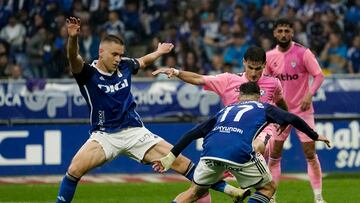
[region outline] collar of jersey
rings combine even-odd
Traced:
[[[115,71],[111,73],[105,72],[98,68],[96,65],[98,61],[99,60],[94,60],[91,65],[91,66],[95,67],[96,70],[100,73],[107,76],[112,76]]]

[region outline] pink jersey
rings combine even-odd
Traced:
[[[287,103],[289,111],[296,114],[305,114],[314,112],[312,103],[309,110],[305,111],[306,112],[301,111],[301,102],[305,96],[310,90],[309,80],[310,76],[322,75],[321,69],[315,57],[309,49],[302,46],[302,45],[292,42],[290,49],[285,52],[279,51],[277,46],[272,50],[268,51],[266,54],[267,61],[266,65],[265,72],[271,75],[275,76],[280,79],[283,89],[284,93],[284,97]]]
[[[224,73],[219,75],[211,76],[203,76],[205,81],[204,89],[212,91],[216,93],[220,96],[222,101],[225,106],[238,102],[239,93],[238,89],[241,84],[248,82],[248,80],[245,75],[245,73],[238,74]],[[274,104],[282,98],[282,89],[280,81],[276,78],[263,75],[257,82],[261,90],[261,94],[260,101],[269,103]]]

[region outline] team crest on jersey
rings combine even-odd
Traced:
[[[260,96],[266,95],[265,94],[265,90],[262,90],[261,88],[260,92]]]
[[[295,68],[297,64],[296,65],[296,61],[291,61],[291,67],[294,68]]]

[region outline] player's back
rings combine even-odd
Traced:
[[[268,104],[252,101],[242,102],[232,105],[226,107],[216,115],[217,121],[212,131],[205,137],[203,147],[202,158],[221,160],[221,161],[239,163],[247,163],[254,155],[254,151],[252,146],[252,142],[255,138],[267,124],[266,119],[265,109]]]

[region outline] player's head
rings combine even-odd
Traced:
[[[99,48],[99,61],[98,63],[102,66],[109,72],[114,72],[117,68],[117,67],[120,62],[125,50],[125,48],[123,40],[117,36],[113,35],[107,35],[101,40]]]
[[[243,61],[243,63],[247,79],[252,82],[257,82],[260,78],[262,75],[263,70],[266,62],[266,55],[265,50],[261,48],[256,46],[252,46],[246,50]]]
[[[274,26],[273,29],[273,34],[276,40],[278,45],[283,48],[288,48],[292,40],[294,33],[293,26],[292,22],[287,19],[283,18],[281,18],[276,21]]]
[[[240,95],[239,96],[239,101],[258,101],[260,97],[260,88],[256,82],[246,82],[248,83],[243,83],[239,88]]]

